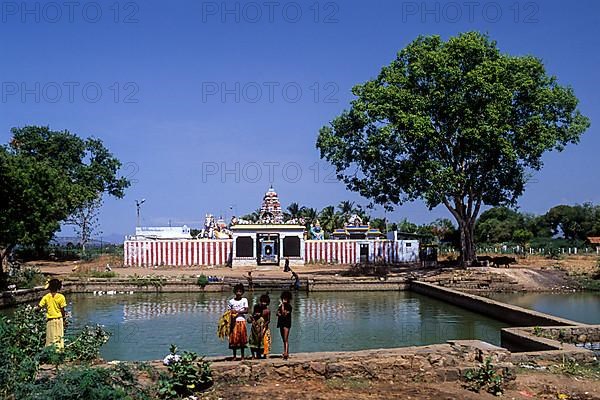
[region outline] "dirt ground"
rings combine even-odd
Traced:
[[[257,398],[272,399],[319,399],[406,399],[467,400],[491,399],[499,397],[484,392],[476,393],[463,388],[461,382],[427,383],[408,381],[373,382],[365,379],[355,379],[351,378],[335,379],[275,381],[263,381],[257,384],[240,383],[239,385],[217,385],[202,397],[209,399]],[[528,372],[517,375],[517,379],[500,398],[507,399],[536,399],[583,400],[600,399],[600,380],[578,378],[547,373]]]

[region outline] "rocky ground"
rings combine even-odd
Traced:
[[[343,378],[305,380],[301,379],[279,380],[267,380],[252,384],[243,382],[236,385],[223,384],[217,385],[204,395],[208,399],[231,399],[236,398],[263,399],[349,399],[402,399],[471,400],[501,398],[506,399],[532,399],[585,400],[600,399],[600,383],[599,379],[579,378],[557,374],[530,372],[517,374],[516,382],[500,397],[485,392],[475,393],[464,388],[462,382],[426,383],[405,380],[391,381],[373,381],[365,379]]]

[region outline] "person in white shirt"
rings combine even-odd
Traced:
[[[244,351],[248,340],[245,315],[248,313],[248,300],[242,296],[244,293],[244,285],[240,283],[235,285],[233,291],[236,296],[228,301],[228,308],[231,312],[231,316],[232,320],[230,324],[232,328],[229,337],[229,347],[233,352],[233,360],[237,362],[237,349],[240,349],[242,361],[244,358]]]

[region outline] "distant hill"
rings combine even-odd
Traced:
[[[113,233],[108,235],[104,235],[101,237],[94,237],[89,245],[93,246],[99,246],[100,243],[107,244],[123,244],[125,235],[123,234]],[[76,244],[79,242],[79,238],[74,236],[57,236],[53,238],[52,242],[62,246],[71,243]]]

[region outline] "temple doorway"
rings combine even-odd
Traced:
[[[279,234],[269,233],[258,233],[257,236],[257,261],[258,265],[279,265],[279,243],[280,239]]]

